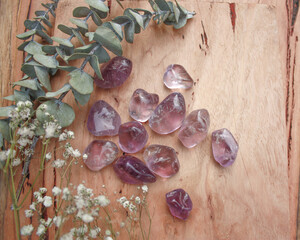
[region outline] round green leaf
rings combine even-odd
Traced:
[[[81,28],[88,30],[88,26],[86,22],[83,20],[71,18],[70,21],[72,23]]]
[[[80,18],[81,17],[85,17],[89,14],[91,10],[89,8],[85,7],[78,7],[74,9],[73,12],[73,16],[76,17]]]
[[[65,46],[69,47],[73,47],[73,45],[70,40],[57,37],[52,37],[53,40],[58,43]]]
[[[47,56],[39,54],[37,54],[32,57],[38,62],[46,67],[51,68],[56,68],[59,64],[57,60],[53,57],[51,56]]]
[[[88,94],[92,93],[93,89],[93,80],[91,76],[83,71],[79,69],[77,69],[69,73],[70,77],[71,77],[70,82],[69,82],[72,87],[81,94]]]
[[[46,102],[45,102],[39,106],[36,112],[36,116],[39,121],[44,122],[48,120],[48,116],[44,114],[47,112],[55,117],[62,128],[70,125],[74,120],[75,119],[75,115],[74,111],[71,106],[65,103],[61,102],[57,100],[51,100]],[[43,106],[46,106],[46,111],[42,110],[41,110]]]
[[[100,0],[85,0],[86,3],[91,6],[103,12],[108,12],[109,10],[107,6],[106,7],[105,3]]]

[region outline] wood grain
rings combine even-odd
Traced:
[[[124,44],[124,56],[132,59],[134,67],[131,77],[122,87],[109,91],[95,90],[87,107],[78,109],[72,96],[67,96],[66,101],[74,104],[77,114],[76,120],[71,127],[75,131],[77,138],[75,146],[82,150],[94,137],[87,132],[85,127],[88,110],[97,99],[104,99],[119,111],[123,122],[130,121],[127,110],[130,96],[135,89],[140,87],[159,94],[161,100],[171,92],[162,85],[162,76],[165,68],[172,63],[183,64],[197,83],[192,90],[182,92],[185,97],[189,112],[198,108],[207,108],[211,115],[211,131],[223,127],[230,129],[240,143],[240,149],[236,163],[231,168],[222,169],[214,163],[210,148],[210,137],[200,146],[190,150],[184,149],[176,139],[176,133],[166,136],[159,136],[147,128],[150,134],[149,143],[167,143],[178,151],[181,167],[179,174],[166,181],[159,179],[157,183],[150,185],[150,207],[154,214],[154,225],[151,239],[295,239],[296,213],[299,173],[299,110],[299,83],[295,79],[299,76],[297,38],[299,28],[296,21],[292,35],[289,29],[290,23],[283,10],[274,7],[275,2],[263,2],[268,4],[239,4],[235,0],[234,11],[236,17],[233,24],[232,14],[233,6],[227,3],[213,3],[199,1],[183,3],[187,8],[196,11],[197,15],[184,29],[176,31],[166,26],[151,25],[147,30],[136,37],[133,45]],[[111,192],[122,190],[123,194],[134,191],[135,187],[123,184],[114,175],[111,166],[97,174],[79,166],[74,168],[72,182],[76,185],[85,179],[88,186],[99,190],[104,183]],[[190,217],[185,223],[172,218],[164,202],[164,193],[180,186],[189,192],[194,203],[194,209]],[[8,79],[15,82],[21,75],[19,70],[22,56],[13,47],[20,42],[11,37],[4,40],[13,48],[0,49],[9,53],[11,61],[1,58],[1,94],[6,96],[9,90]],[[13,4],[5,0],[1,5],[11,9],[9,28],[18,33],[22,32],[22,22],[27,16],[31,17],[34,10],[39,9],[39,1],[22,1]],[[55,26],[61,23],[67,24],[73,8],[80,5],[81,1],[60,0]],[[13,239],[12,216],[7,203],[3,239]],[[50,189],[57,180],[50,168],[45,171],[43,184]],[[67,80],[66,74],[62,73],[53,80],[55,90]],[[124,2],[125,6],[150,8],[146,2]],[[115,17],[123,11],[113,2],[111,14]],[[290,70],[286,64],[289,49],[291,49]],[[37,171],[35,164],[31,165],[31,177]],[[54,36],[65,36],[55,29]],[[4,65],[9,63],[14,64],[11,68]],[[48,237],[53,240],[53,231]],[[116,142],[118,138],[109,138]],[[205,42],[204,33],[207,38]],[[135,155],[141,157],[140,153]]]

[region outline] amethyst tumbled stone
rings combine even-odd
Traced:
[[[164,85],[170,89],[188,89],[192,87],[194,82],[193,83],[193,79],[191,77],[184,68],[183,66],[176,64],[171,64],[173,65],[169,65],[163,77]]]
[[[225,128],[222,129],[218,130],[217,130],[212,133],[212,149],[214,158],[221,166],[226,167],[227,167],[233,164],[237,156],[237,154],[239,147],[237,142],[229,130]]]
[[[156,178],[142,161],[135,157],[129,155],[126,155],[119,157],[115,163],[114,164],[113,168],[117,175],[123,182],[131,184],[139,184],[155,182]]]
[[[128,122],[123,124],[120,126],[118,136],[119,134],[119,145],[122,151],[126,152],[127,153],[135,153],[141,150],[146,144],[148,140],[148,134],[146,130],[142,124],[136,121],[131,121],[133,122]]]
[[[118,134],[119,128],[121,124],[121,119],[118,113],[109,104],[102,100],[99,100],[93,105],[89,113],[87,123],[87,127],[90,133],[96,136],[114,136]]]
[[[97,171],[112,163],[116,158],[119,150],[116,144],[110,141],[100,140],[93,140],[87,147],[84,152],[85,155],[86,153],[86,158],[84,158],[84,162],[90,170],[95,171]]]
[[[108,62],[102,65],[101,70],[102,75],[103,79],[98,78],[96,74],[94,80],[96,85],[101,88],[112,88],[120,86],[127,80],[132,70],[132,61],[124,57],[118,56],[117,56],[113,58]]]
[[[180,128],[185,117],[186,109],[185,102],[184,98],[182,94],[177,92],[174,92],[169,95],[159,104],[151,115],[149,121],[149,125],[151,129],[157,133],[162,134],[168,134]]]
[[[180,219],[185,220],[187,219],[189,215],[191,210],[192,210],[193,204],[187,192],[186,192],[182,189],[176,189],[172,191],[167,193],[166,196],[166,200],[170,211],[173,216]]]

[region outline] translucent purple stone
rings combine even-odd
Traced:
[[[190,148],[194,147],[195,146],[205,139],[207,135],[209,126],[210,124],[210,119],[208,111],[205,109],[199,109],[201,110],[196,110],[190,113],[185,119],[179,131],[178,137],[179,139],[185,147]]]
[[[192,210],[193,204],[187,192],[186,192],[182,189],[176,189],[172,191],[167,193],[166,196],[166,200],[170,211],[173,216],[180,219],[185,220],[187,219],[189,215],[191,210]]]
[[[96,76],[95,74],[94,80],[96,85],[101,88],[112,88],[121,86],[128,78],[132,70],[132,61],[124,57],[118,56],[117,56],[113,58],[108,62],[102,65],[101,70],[102,75],[103,79],[98,78],[97,74]]]
[[[126,152],[127,153],[135,153],[141,150],[146,144],[148,140],[148,134],[146,130],[142,124],[136,121],[131,121],[133,122],[128,122],[123,124],[120,126],[118,136],[119,134],[119,145],[122,151]]]
[[[230,131],[225,128],[223,129],[217,130],[212,133],[212,149],[214,158],[221,166],[226,167],[227,167],[233,164],[237,156],[237,154],[239,147],[237,142],[233,136]]]
[[[118,134],[119,128],[121,124],[121,119],[118,113],[109,104],[102,100],[99,100],[92,106],[88,116],[87,125],[87,127],[90,133],[96,136],[114,136]]]
[[[135,157],[127,155],[126,155],[119,157],[115,163],[114,162],[113,168],[116,173],[121,180],[126,183],[133,184],[139,184],[155,182],[156,178],[142,161]]]
[[[157,133],[162,134],[167,134],[173,132],[179,128],[180,128],[185,117],[186,109],[185,102],[184,98],[182,94],[177,92],[174,92],[169,95],[159,104],[151,115],[149,121],[149,125],[151,129]]]
[[[100,140],[93,140],[87,147],[84,152],[87,156],[87,157],[88,158],[84,159],[84,162],[89,169],[93,171],[97,171],[100,170],[113,162],[116,158],[118,154],[118,148],[116,144],[110,141]]]
[[[192,87],[194,82],[193,81],[193,80],[184,68],[183,66],[176,64],[171,64],[173,65],[169,65],[163,77],[163,79],[165,86],[171,89],[188,89]]]
[[[146,164],[151,171],[156,174],[164,178],[168,178],[172,176],[178,172],[180,167],[179,161],[177,157],[176,151],[172,148],[167,146],[161,145],[149,145],[145,150],[143,154],[143,157],[146,162]]]
[[[129,113],[131,117],[137,121],[144,122],[145,122],[149,119],[151,114],[157,105],[159,101],[159,96],[156,94],[151,94],[142,89],[138,89],[136,90],[135,90],[131,98],[129,108]]]

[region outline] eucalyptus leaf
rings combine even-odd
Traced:
[[[13,86],[22,86],[33,90],[37,90],[37,85],[35,80],[30,80],[32,79],[28,80],[18,81],[13,84]]]
[[[89,8],[85,7],[78,7],[74,9],[73,12],[73,16],[75,17],[82,18],[80,17],[85,17],[89,14],[91,10]]]
[[[70,21],[72,23],[81,28],[88,30],[88,24],[83,20],[71,18]]]
[[[172,10],[173,10],[176,22],[177,23],[178,23],[180,15],[180,11],[174,3],[170,2],[170,4],[169,5]]]
[[[1,149],[4,145],[4,141],[3,136],[1,132],[1,128],[0,130],[0,147]]]
[[[71,88],[70,84],[65,84],[63,87],[58,90],[54,92],[50,92],[46,93],[46,97],[51,97],[49,98],[54,97],[55,97],[62,94],[63,93],[69,91]]]
[[[135,26],[133,25],[135,25],[133,21],[129,24],[125,25],[124,29],[125,37],[126,41],[129,43],[133,43],[134,37]]]
[[[28,19],[24,21],[24,25],[26,29],[30,30],[34,29],[37,30],[41,30],[43,29],[41,23],[39,21],[35,20],[34,21],[30,20],[28,20]]]
[[[126,16],[118,16],[116,17],[111,21],[121,25],[122,26],[123,26],[131,22],[132,21],[130,17]]]
[[[57,100],[52,100],[45,102],[38,107],[36,112],[36,116],[39,121],[43,123],[44,122],[48,120],[48,116],[46,114],[45,116],[45,111],[41,109],[46,106],[47,112],[51,115],[53,115],[58,122],[61,127],[65,127],[70,125],[74,120],[75,119],[75,115],[74,111],[71,106],[65,103],[61,102]]]
[[[79,69],[77,69],[69,73],[70,78],[71,76],[70,82],[69,82],[72,87],[73,88],[81,94],[88,94],[92,93],[93,89],[93,80],[91,76],[83,71]]]
[[[75,29],[72,29],[73,33],[78,39],[82,44],[82,45],[86,45],[80,33],[80,32]]]
[[[92,19],[97,26],[100,26],[102,23],[102,21],[99,15],[98,15],[96,11],[92,10]]]
[[[108,15],[108,12],[104,12],[90,6],[91,10],[95,11],[97,14],[101,19],[105,19]]]
[[[103,12],[108,12],[109,10],[109,9],[105,4],[105,3],[100,0],[85,0],[86,3],[92,7],[97,9]]]
[[[93,55],[92,55],[89,61],[90,64],[93,69],[97,75],[100,79],[103,79],[99,66],[99,64],[97,56]]]
[[[67,58],[68,61],[73,60],[79,59],[81,58],[85,58],[90,55],[86,53],[75,53],[73,54]]]
[[[94,40],[95,33],[93,32],[88,32],[84,35],[87,37],[88,37],[90,42]]]
[[[28,53],[33,55],[38,54],[45,55],[44,51],[42,49],[42,45],[34,41],[31,41],[25,46],[24,51],[26,51]]]
[[[88,53],[99,43],[93,43],[91,44],[85,45],[74,49],[74,52],[77,53]]]
[[[67,57],[68,59],[68,57],[65,52],[64,49],[60,48],[61,47],[56,47],[56,51],[59,56],[68,64]]]
[[[94,39],[95,40],[100,43],[106,48],[115,54],[121,56],[122,54],[122,47],[119,39],[118,38],[111,29],[107,28],[108,27],[99,26],[96,30],[95,32]]]
[[[39,98],[40,97],[45,96],[45,91],[44,91],[39,83],[37,83],[38,90],[33,90],[29,89],[29,92],[27,88],[27,90],[30,97],[34,100]]]
[[[42,67],[36,66],[34,66],[34,69],[37,77],[41,84],[49,91],[51,91],[52,88],[51,87],[50,78],[48,73],[46,69]]]
[[[3,97],[3,99],[10,101],[15,101],[15,99],[14,95],[10,95],[10,96]]]
[[[181,14],[179,18],[178,23],[177,23],[172,26],[176,29],[180,29],[181,28],[186,24],[187,20],[187,15],[185,15]]]
[[[27,75],[32,78],[36,78],[36,74],[35,71],[34,66],[39,66],[41,67],[42,65],[34,61],[29,61],[31,62],[27,62],[22,65],[21,70]]]
[[[144,22],[142,16],[138,13],[130,9],[129,10],[130,14],[134,17],[136,21],[139,25],[141,27],[144,29]]]
[[[35,15],[38,16],[42,16],[46,18],[47,19],[49,19],[49,16],[46,11],[35,11]]]
[[[5,139],[9,142],[10,142],[11,138],[11,132],[10,134],[11,128],[9,126],[9,119],[1,119],[0,122],[0,131],[2,135],[4,138]]]
[[[158,6],[160,10],[165,11],[171,11],[171,9],[169,7],[168,3],[164,0],[154,0],[155,2]]]
[[[42,18],[42,22],[46,24],[48,27],[52,28],[53,27],[50,21],[45,18]]]
[[[57,60],[52,56],[48,56],[37,54],[32,57],[36,60],[36,61],[49,68],[56,68],[59,64]]]
[[[16,107],[12,106],[9,106],[5,107],[0,107],[0,117],[8,117],[11,110],[12,110]]]
[[[29,41],[24,41],[23,43],[18,46],[18,50],[23,51],[24,51],[25,47],[31,42]]]
[[[23,33],[17,35],[16,37],[20,39],[25,40],[29,38],[36,33],[36,30],[34,29],[30,30],[29,30]]]
[[[130,12],[131,11],[134,9],[128,8],[126,10],[125,8],[124,15],[125,15],[129,17],[134,23],[134,33],[138,34],[139,33],[141,32],[141,28],[137,22],[135,18]]]
[[[37,30],[36,34],[37,32],[37,36],[38,35],[48,42],[49,44],[53,44],[53,42],[51,38],[48,34],[41,30]]]
[[[30,101],[30,98],[28,93],[23,91],[14,90],[15,102],[24,101],[28,101],[26,100]]]
[[[92,94],[82,94],[78,93],[75,89],[72,89],[72,92],[75,98],[76,102],[77,102],[81,105],[83,106],[83,105],[87,104],[90,98],[90,95]]]
[[[42,51],[50,55],[54,55],[56,52],[56,47],[54,46],[48,45],[44,45],[46,46],[42,46]]]
[[[106,22],[102,24],[102,26],[106,27],[112,30],[121,42],[123,38],[122,26],[116,23],[112,22]]]
[[[98,59],[99,64],[100,63],[104,63],[109,61],[110,59],[110,57],[106,50],[101,46],[94,52],[94,55],[96,55]]]
[[[61,31],[66,34],[71,35],[73,34],[72,28],[69,27],[62,24],[59,24],[57,28]]]
[[[57,37],[52,37],[53,40],[58,43],[65,46],[69,47],[73,47],[73,45],[70,40]]]

